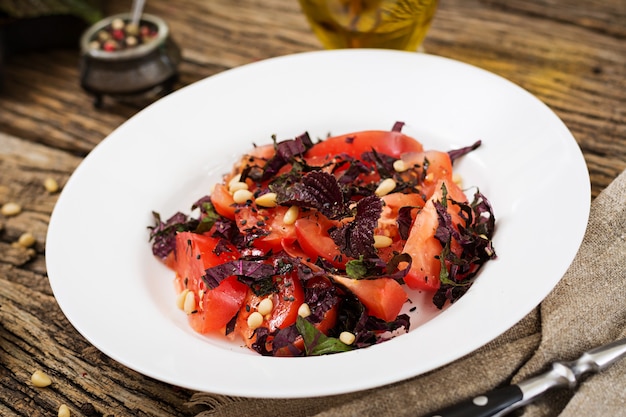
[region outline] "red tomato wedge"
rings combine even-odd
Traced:
[[[199,333],[204,334],[223,329],[239,310],[244,300],[247,293],[248,287],[244,284],[237,280],[237,277],[231,276],[222,281],[215,289],[204,291],[202,298],[198,300],[198,305],[197,312],[193,313],[188,316],[191,327]]]
[[[280,206],[270,209],[261,208],[254,204],[238,207],[235,213],[235,218],[237,226],[242,233],[259,233],[259,237],[252,241],[252,245],[266,253],[272,250],[275,254],[282,250],[283,241],[288,242],[292,242],[296,240],[296,230],[293,224],[285,224],[283,219],[288,207]]]
[[[176,268],[177,261],[176,260],[175,251],[171,251],[165,258],[166,259],[161,259],[161,262],[167,267],[172,270],[175,270]]]
[[[438,217],[433,201],[442,201],[442,185],[445,184],[449,197],[459,202],[467,202],[466,197],[462,190],[453,182],[441,180],[437,183],[436,190],[424,207],[417,215],[405,244],[403,251],[411,255],[412,259],[411,269],[405,277],[405,282],[410,288],[431,291],[437,290],[440,284],[439,277],[441,269],[440,261],[437,257],[442,253],[442,246],[435,236],[438,225]],[[452,215],[453,224],[458,225],[461,221],[458,212],[458,207],[448,203],[448,212]],[[454,239],[450,247],[453,252],[460,254],[460,247]]]
[[[210,197],[211,202],[215,209],[218,214],[231,220],[235,220],[235,203],[233,199],[232,195],[228,190],[227,186],[223,184],[216,184],[212,193]]]
[[[188,316],[189,322],[192,328],[199,333],[203,334],[222,329],[235,315],[239,310],[248,291],[248,287],[233,276],[225,279],[215,289],[208,289],[202,278],[207,268],[237,259],[240,255],[232,244],[229,248],[231,252],[226,251],[217,256],[213,251],[220,240],[206,235],[202,235],[189,232],[181,232],[176,235],[176,289],[179,294],[187,290],[194,298],[194,309]]]
[[[305,157],[326,156],[344,153],[355,158],[360,158],[363,153],[372,151],[372,149],[379,153],[386,154],[398,158],[404,153],[411,152],[423,152],[423,147],[420,142],[415,139],[400,132],[371,130],[347,134],[328,138],[316,144],[306,152]]]
[[[391,321],[396,319],[403,305],[408,299],[407,294],[402,287],[396,280],[389,278],[381,278],[370,280],[360,280],[339,276],[332,276],[334,280],[348,289],[365,305],[369,314],[386,321]]]
[[[381,215],[378,221],[378,225],[374,234],[383,235],[393,238],[394,242],[400,238],[397,221],[400,208],[405,207],[412,207],[416,211],[422,208],[425,204],[423,198],[417,194],[390,193],[382,197],[384,203]]]
[[[296,271],[291,273],[274,277],[274,282],[278,288],[278,292],[259,297],[250,290],[243,304],[238,316],[236,327],[246,343],[249,347],[255,342],[256,338],[254,334],[255,329],[250,328],[248,324],[248,318],[252,313],[256,311],[260,303],[263,299],[268,297],[272,300],[273,308],[270,314],[265,315],[261,327],[267,328],[270,332],[287,327],[295,323],[298,315],[298,310],[300,306],[304,301],[304,292]]]
[[[440,180],[452,180],[453,170],[451,160],[448,153],[434,150],[414,153],[405,153],[401,158],[406,165],[415,165],[419,166],[418,175],[424,175],[424,181],[421,186],[421,192],[425,195],[427,199],[435,192],[437,185]],[[424,166],[426,166],[426,175],[423,174]]]
[[[320,216],[319,218],[300,218],[295,223],[295,228],[296,234],[300,248],[305,252],[313,263],[320,257],[328,262],[335,267],[341,269],[345,269],[345,264],[350,258],[341,253],[340,249],[328,234],[328,229],[332,226],[331,222]]]

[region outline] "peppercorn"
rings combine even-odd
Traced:
[[[130,22],[125,22],[121,19],[114,19],[111,23],[101,29],[89,43],[90,48],[111,52],[133,48],[151,41],[157,36],[158,30],[156,26],[152,24],[144,22],[138,27]]]

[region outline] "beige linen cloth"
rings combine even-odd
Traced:
[[[508,331],[482,348],[446,366],[420,376],[390,385],[365,391],[329,397],[297,399],[256,399],[200,393],[194,394],[188,403],[197,417],[288,416],[419,416],[501,385],[513,383],[547,370],[553,360],[574,360],[585,350],[626,336],[626,170],[593,201],[586,234],[578,254],[563,278],[547,298],[534,310]],[[534,417],[626,416],[626,358],[603,372],[586,378],[574,392],[566,389],[551,391],[520,411],[514,411],[515,416]],[[328,378],[350,378],[350,375],[337,374]],[[567,211],[568,202],[563,200],[562,207]],[[294,376],[294,383],[306,375]]]

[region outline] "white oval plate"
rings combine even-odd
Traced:
[[[142,374],[189,389],[239,396],[288,398],[336,394],[371,388],[419,375],[455,360],[494,339],[530,312],[556,285],[575,256],[585,230],[590,206],[590,184],[585,162],[573,136],[555,114],[532,95],[508,81],[473,66],[426,54],[378,50],[342,50],[305,53],[266,60],[229,70],[196,83],[159,100],[119,127],[87,156],[66,184],[52,215],[47,238],[46,258],[50,282],[61,309],[78,331],[103,353]],[[234,343],[194,334],[174,302],[173,274],[151,256],[147,226],[153,224],[152,209],[167,217],[179,210],[187,212],[197,198],[208,193],[211,186],[252,143],[270,143],[273,133],[283,140],[307,131],[314,137],[371,129],[389,130],[396,120],[407,123],[402,131],[421,140],[427,149],[451,150],[482,140],[484,145],[461,160],[457,167],[467,186],[477,186],[491,200],[498,223],[494,243],[499,258],[486,264],[474,285],[462,299],[431,320],[386,343],[356,351],[320,357],[294,358],[261,357]]]

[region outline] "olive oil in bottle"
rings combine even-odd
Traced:
[[[437,7],[438,0],[299,0],[302,9],[310,24],[312,29],[325,48],[329,49],[350,48],[382,48],[415,51],[421,45],[429,28]]]

